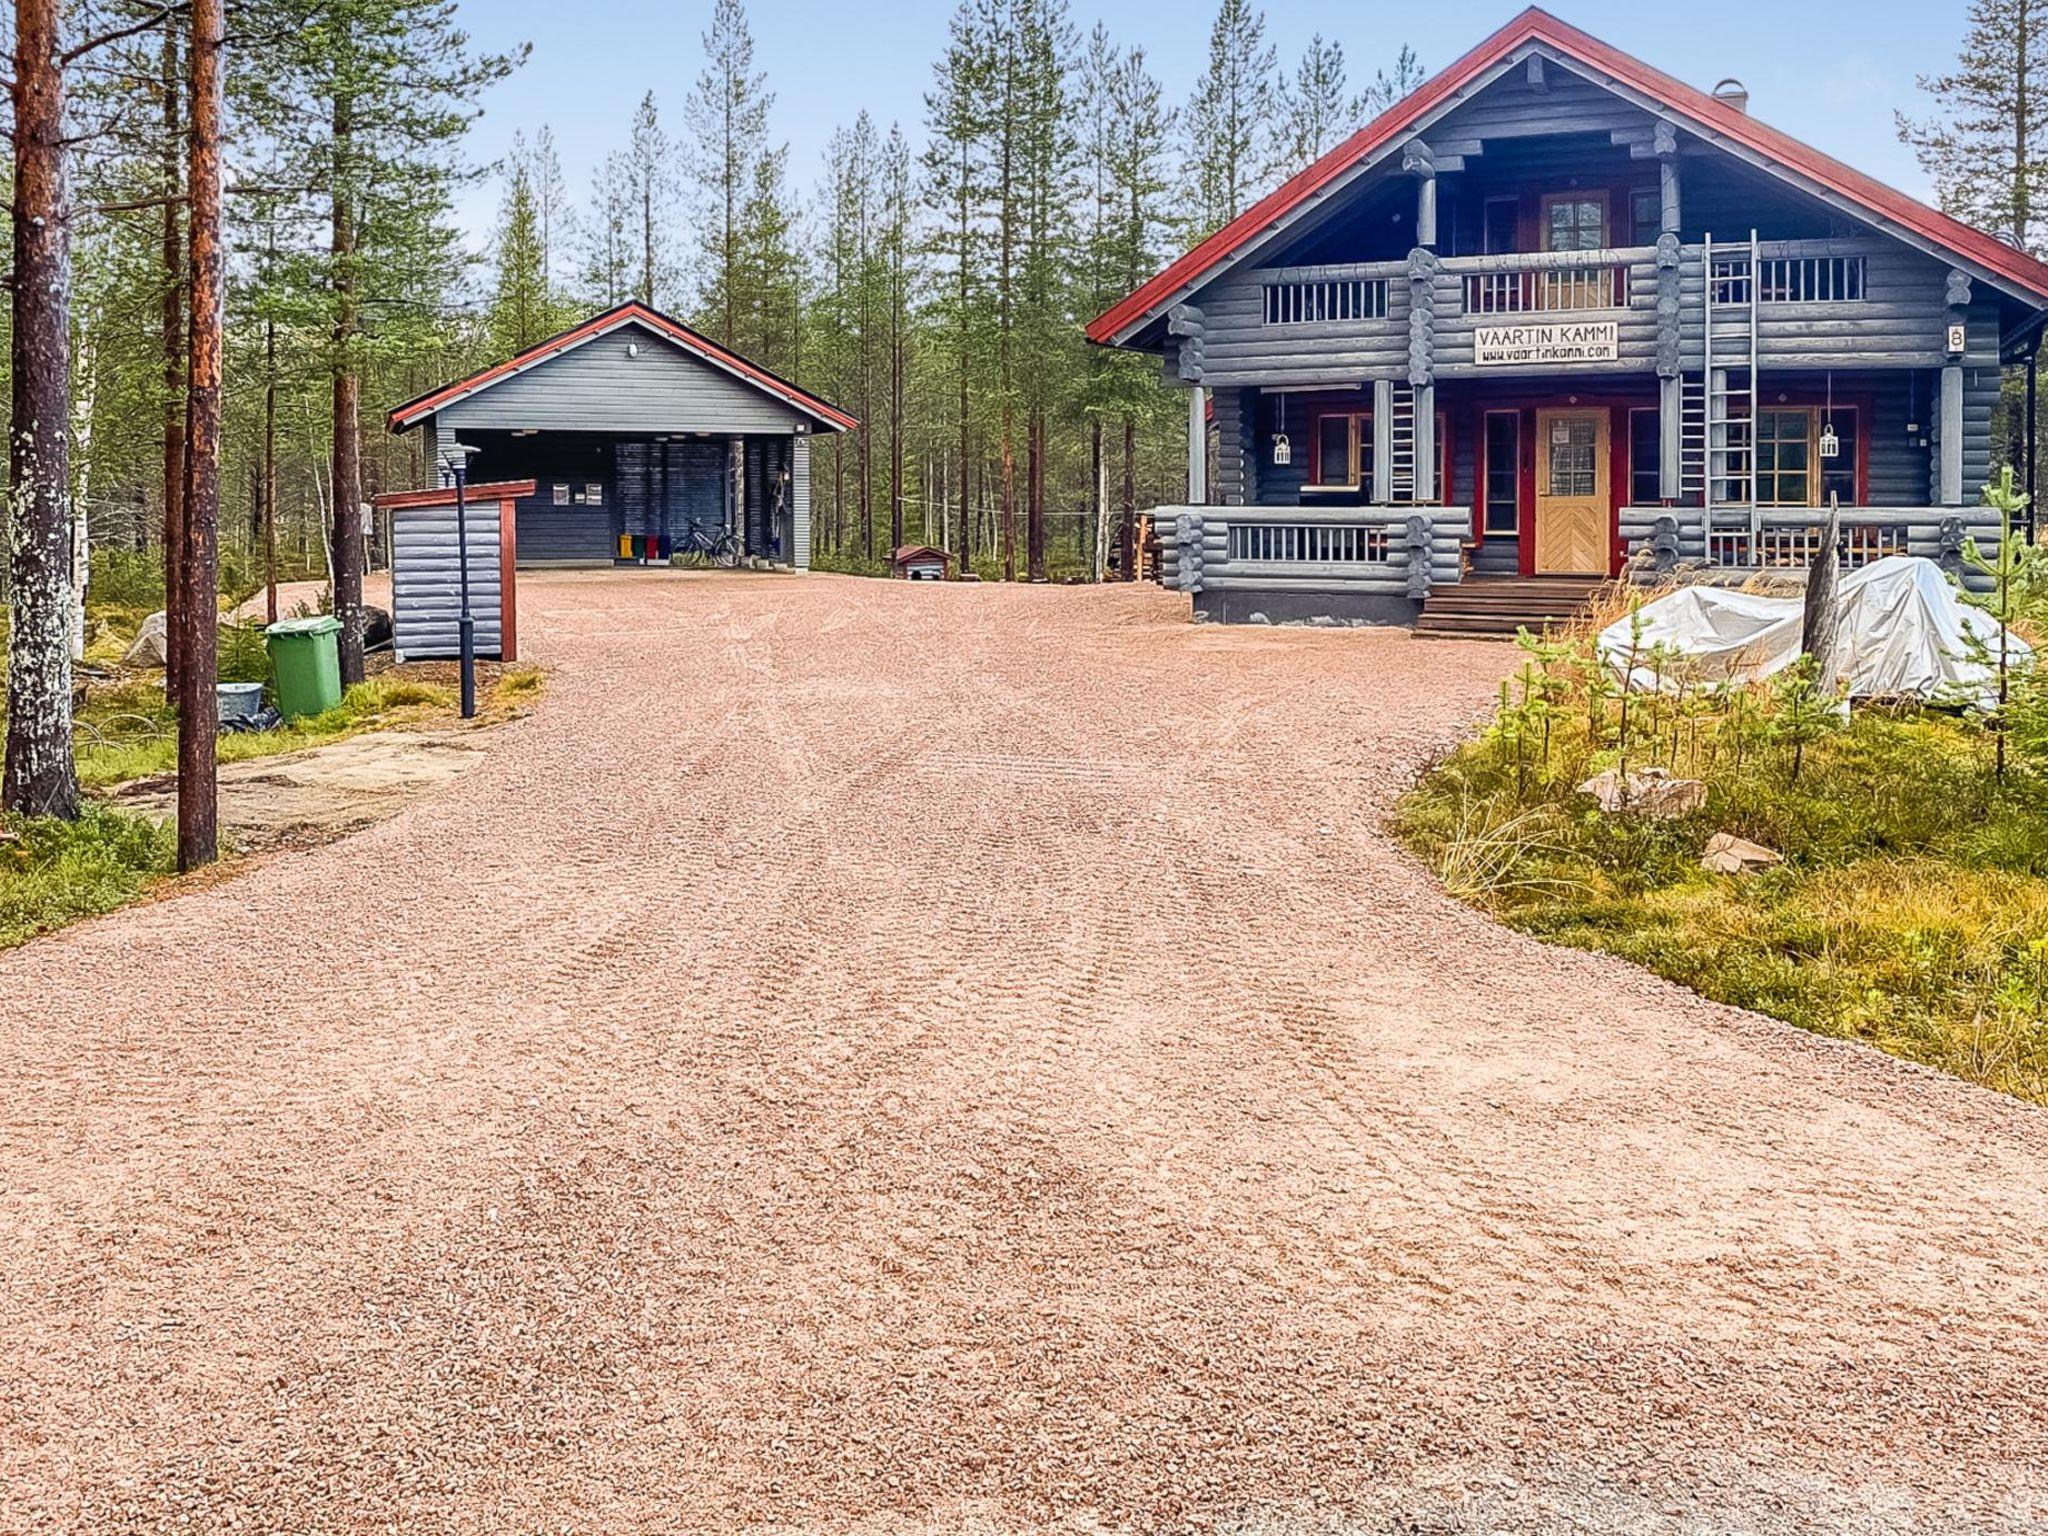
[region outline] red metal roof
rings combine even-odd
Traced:
[[[1326,155],[1290,179],[1088,325],[1087,336],[1105,343],[1181,288],[1193,282],[1359,162],[1398,137],[1449,96],[1527,43],[1541,43],[1689,118],[1703,127],[1802,175],[1886,221],[1902,227],[2048,301],[2048,265],[1798,141],[1739,110],[1532,6]]]
[[[753,384],[795,408],[841,431],[858,427],[856,418],[737,355],[670,317],[634,300],[603,312],[500,363],[399,406],[389,412],[388,423],[393,431],[404,431],[443,406],[625,323],[638,322],[707,362]]]

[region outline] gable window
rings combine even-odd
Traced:
[[[1606,200],[1604,194],[1567,193],[1547,195],[1543,201],[1543,227],[1544,249],[1554,252],[1603,250],[1607,242]]]

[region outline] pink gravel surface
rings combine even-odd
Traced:
[[[838,578],[602,573],[529,577],[523,620],[550,690],[458,783],[359,836],[0,955],[0,1528],[12,1531],[2039,1531],[2048,1519],[2048,1116],[1954,1081],[1702,1001],[1613,960],[1539,947],[1452,903],[1379,829],[1389,798],[1485,705],[1512,651],[1398,634],[1196,629],[1164,593],[888,584]]]

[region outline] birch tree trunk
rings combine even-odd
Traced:
[[[59,55],[59,0],[17,0],[12,92],[14,120],[11,485],[10,558],[13,606],[9,661],[9,705],[1,806],[18,813],[74,819],[80,808],[72,748],[72,668],[68,633],[72,601],[72,537],[69,480],[70,288],[70,216],[63,74]]]
[[[181,619],[184,626],[179,683],[178,865],[184,871],[212,862],[217,855],[217,738],[218,534],[225,265],[221,245],[221,132],[224,19],[223,0],[191,0],[189,151],[188,155],[190,312],[184,500],[185,535],[181,561]]]

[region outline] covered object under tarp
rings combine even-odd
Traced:
[[[2001,626],[1993,615],[1965,603],[1937,565],[1928,559],[1898,556],[1882,559],[1843,577],[1840,588],[1840,621],[1834,651],[1822,671],[1830,680],[1845,679],[1850,698],[1985,699],[1995,694]],[[1634,688],[1675,687],[1679,680],[1649,656],[1657,648],[1688,658],[1687,677],[1762,679],[1794,664],[1801,653],[1803,597],[1772,597],[1707,586],[1689,586],[1644,604],[1634,617],[1616,621],[1596,637],[1601,658]],[[2026,666],[2034,655],[2025,640],[2006,632],[2008,664]]]

